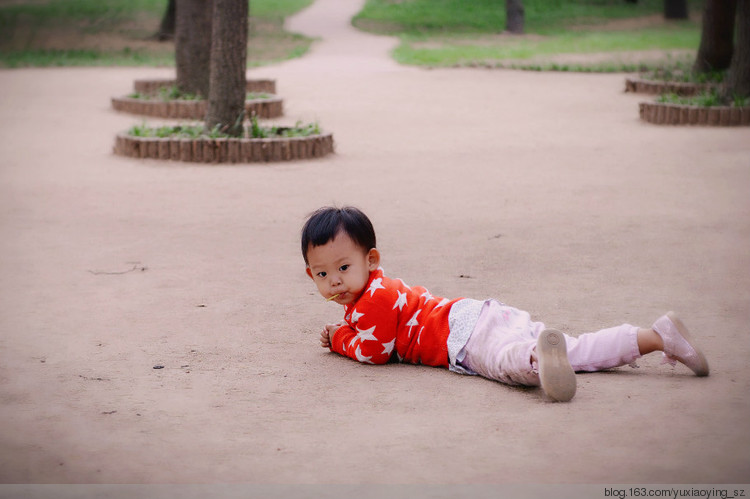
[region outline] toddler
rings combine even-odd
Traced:
[[[446,367],[455,372],[478,375],[512,385],[539,386],[552,401],[569,401],[576,393],[575,371],[597,371],[634,363],[641,355],[662,350],[665,361],[673,365],[679,360],[698,376],[708,376],[709,369],[706,359],[690,337],[684,324],[671,312],[661,317],[648,329],[625,324],[576,337],[568,336],[531,320],[529,313],[492,300],[481,301],[467,298],[448,299],[432,295],[427,289],[384,276],[373,226],[365,214],[353,207],[324,207],[311,214],[302,229],[301,246],[307,274],[314,282],[322,296],[345,307],[344,322],[326,325],[321,334],[321,346],[363,363],[382,364],[392,361]]]

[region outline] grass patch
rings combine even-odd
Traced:
[[[135,99],[169,101],[178,100],[198,101],[203,99],[200,95],[182,91],[175,85],[170,85],[158,89],[157,93],[151,94],[136,92],[131,93],[126,97]],[[271,99],[274,95],[264,92],[247,92],[245,100],[256,100]]]
[[[154,39],[167,4],[166,0],[36,0],[32,2],[14,2],[7,5],[0,4],[0,67],[53,66],[174,66],[174,42],[159,42]],[[283,28],[283,18],[311,4],[312,0],[252,0],[250,7],[251,16],[248,49],[248,66],[255,67],[303,55],[308,50],[311,40],[303,36],[285,32]]]
[[[671,64],[666,64],[647,72],[642,75],[643,79],[655,81],[663,81],[683,83],[708,84],[719,84],[723,82],[727,72],[726,70],[720,71],[712,71],[704,73],[697,73],[693,72],[692,67],[694,60],[690,60],[676,61]]]
[[[737,107],[745,107],[750,105],[750,98],[735,96],[731,98],[725,98],[718,90],[714,89],[699,94],[694,96],[683,96],[673,93],[663,94],[656,99],[656,102],[663,103],[704,107],[726,106]]]
[[[402,0],[368,0],[365,7],[354,19],[355,25],[369,31],[399,36],[401,43],[394,53],[395,59],[402,64],[433,67],[474,66],[511,67],[536,69],[560,67],[570,70],[629,70],[643,66],[636,52],[696,50],[700,40],[700,27],[696,21],[665,21],[662,14],[663,0],[641,0],[636,4],[612,0],[524,0],[526,15],[526,35],[504,35],[505,19],[504,3],[497,0]],[[561,61],[561,54],[609,54],[632,53],[628,61],[596,61],[587,65],[580,62]],[[697,15],[703,7],[701,2],[690,0],[691,12]]]
[[[208,131],[202,123],[183,125],[152,127],[143,122],[128,129],[127,134],[135,137],[152,138],[206,139],[225,138],[234,138],[220,131],[218,127]],[[280,138],[305,137],[321,134],[321,128],[317,122],[306,124],[298,122],[292,127],[282,127],[278,126],[264,127],[259,125],[256,118],[252,116],[250,125],[245,127],[241,138]]]

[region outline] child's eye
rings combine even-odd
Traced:
[[[343,265],[338,269],[342,272],[346,271],[349,267],[349,265],[347,264]]]
[[[325,278],[327,274],[326,272],[319,272],[318,274],[317,272],[317,276],[321,278]]]

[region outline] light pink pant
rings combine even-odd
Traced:
[[[484,377],[512,385],[540,386],[536,362],[532,359],[538,335],[545,329],[544,323],[531,321],[530,316],[527,312],[503,305],[493,300],[488,300],[483,306],[478,322],[462,352],[464,356],[460,363],[465,368]],[[619,326],[581,335],[577,337],[565,336],[569,361],[575,371],[597,371],[633,363],[640,355],[637,343],[637,335],[638,327],[625,324]]]

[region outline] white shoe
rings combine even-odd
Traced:
[[[664,343],[663,358],[663,362],[668,363],[674,366],[677,360],[689,368],[698,376],[709,376],[709,367],[705,357],[695,344],[682,321],[678,318],[674,312],[669,312],[657,320],[652,327],[661,337]]]
[[[537,341],[536,354],[538,365],[540,383],[542,388],[548,397],[555,401],[564,402],[571,400],[574,396],[576,391],[576,377],[568,359],[565,338],[561,332],[553,329],[546,329],[539,336]]]

